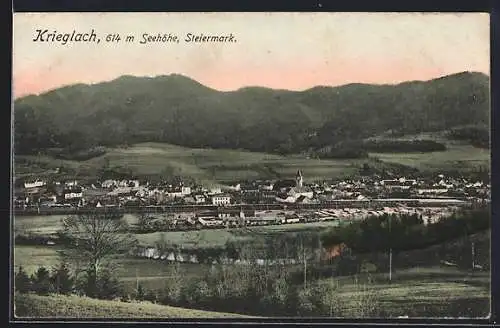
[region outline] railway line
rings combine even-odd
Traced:
[[[16,208],[12,209],[15,216],[44,215],[70,215],[92,213],[113,209],[123,213],[132,214],[138,214],[145,213],[149,214],[158,213],[189,213],[203,211],[213,211],[218,210],[239,211],[292,210],[315,210],[328,209],[351,208],[379,208],[395,206],[418,207],[431,207],[470,206],[477,202],[474,201],[461,199],[374,199],[370,200],[337,200],[313,204],[299,204],[295,203],[287,204],[276,203],[266,204],[238,204],[222,206],[208,205],[169,205],[147,206],[117,206],[89,207],[36,207]]]

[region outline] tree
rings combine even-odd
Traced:
[[[69,294],[72,292],[74,284],[74,280],[71,276],[71,274],[67,264],[63,262],[58,267],[54,269],[51,279],[53,285],[56,293],[63,294]]]
[[[30,291],[31,289],[31,281],[29,277],[22,266],[20,266],[18,271],[15,276],[15,282],[14,287],[15,285],[15,290],[21,293],[26,293]]]
[[[33,284],[34,291],[38,294],[41,295],[45,295],[53,291],[53,288],[50,277],[50,272],[44,267],[40,267],[32,277],[31,279]]]
[[[143,287],[142,284],[138,284],[138,286],[136,292],[135,299],[140,301],[144,300],[146,296],[146,292]]]
[[[165,288],[165,296],[166,298],[165,303],[167,304],[171,302],[174,304],[178,304],[181,300],[184,281],[183,275],[180,268],[180,265],[177,261],[170,269],[170,276]]]
[[[114,211],[106,211],[104,212],[95,212],[68,217],[63,222],[63,227],[62,234],[71,240],[71,244],[60,253],[63,261],[74,265],[76,275],[81,272],[85,273],[84,279],[85,293],[89,296],[97,296],[100,279],[106,277],[108,268],[114,257],[125,254],[135,249],[136,243],[136,239],[131,234],[127,233],[127,225],[120,214]]]

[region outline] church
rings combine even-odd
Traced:
[[[310,187],[304,186],[304,180],[303,175],[301,170],[298,170],[295,179],[295,186],[291,187],[287,192],[287,199],[277,199],[283,202],[294,203],[300,201],[306,201],[312,199],[314,195],[314,193]]]

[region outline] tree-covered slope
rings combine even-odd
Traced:
[[[399,134],[447,130],[460,126],[474,124],[487,127],[489,123],[489,79],[485,74],[464,72],[428,81],[407,82],[396,85],[351,84],[338,87],[316,87],[300,92],[253,87],[249,87],[229,92],[213,90],[187,77],[175,74],[153,78],[124,76],[112,81],[90,85],[78,84],[64,87],[36,96],[28,96],[15,100],[15,150],[17,154],[27,154],[47,148],[81,149],[97,145],[109,146],[126,143],[157,141],[191,147],[229,148],[271,152],[296,152],[349,140],[357,140],[387,132]]]

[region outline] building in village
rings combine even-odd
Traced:
[[[206,199],[205,195],[201,194],[198,194],[194,195],[194,200],[196,204],[202,204],[206,203],[207,200]]]
[[[83,197],[83,191],[82,187],[78,186],[74,186],[72,187],[71,187],[64,189],[63,194],[65,200],[69,200],[80,199]]]
[[[413,179],[411,179],[399,178],[401,179],[383,180],[381,181],[381,185],[388,190],[393,191],[404,191],[409,190],[417,185],[417,181]]]
[[[169,187],[165,188],[165,192],[166,196],[173,198],[181,198],[187,196],[191,194],[191,188],[186,186],[167,186]]]
[[[46,182],[42,180],[36,179],[37,180],[33,180],[24,182],[24,188],[29,189],[34,188],[38,188],[46,186]]]
[[[227,194],[221,194],[223,193],[219,194],[212,195],[212,204],[217,206],[221,206],[230,205],[231,203],[231,196]]]
[[[298,201],[302,202],[306,202],[314,197],[314,193],[312,189],[308,186],[304,186],[304,181],[303,176],[301,170],[298,170],[295,179],[295,186],[289,189],[286,193],[286,198],[277,197],[277,200],[281,202],[294,203]]]

